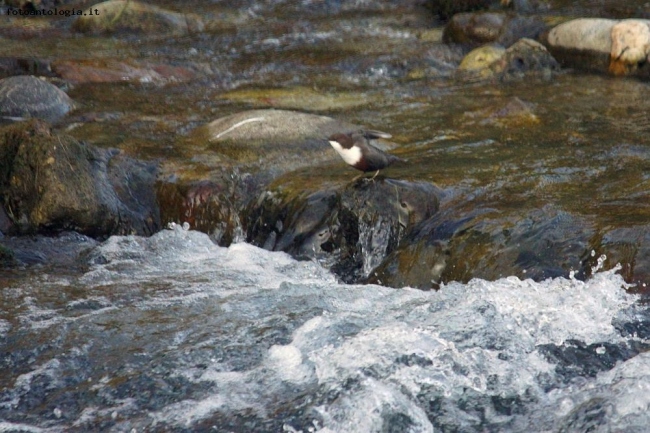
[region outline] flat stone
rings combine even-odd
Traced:
[[[0,116],[14,118],[38,118],[53,123],[58,121],[74,108],[74,102],[67,94],[52,84],[33,76],[16,76],[0,80]]]

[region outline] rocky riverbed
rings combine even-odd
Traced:
[[[157,2],[156,6],[119,0],[102,3],[6,1],[0,4],[0,75],[0,114],[5,124],[0,131],[0,262],[12,272],[57,261],[37,247],[61,236],[68,249],[71,230],[101,241],[112,234],[152,234],[171,222],[187,222],[223,246],[242,241],[320,263],[345,282],[372,282],[395,287],[437,288],[441,283],[511,275],[538,280],[556,276],[588,278],[599,256],[606,255],[605,270],[621,263],[623,278],[641,292],[650,278],[650,144],[647,137],[648,83],[649,10],[643,2],[563,2],[559,1],[459,2],[450,10],[449,2],[409,0],[371,3],[355,0],[291,2]],[[374,180],[352,180],[357,175],[326,142],[330,133],[373,128],[394,135],[375,144],[409,161],[406,165],[385,170]]]

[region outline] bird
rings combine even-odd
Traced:
[[[328,141],[345,162],[356,169],[365,172],[377,171],[371,179],[376,177],[381,169],[385,168],[396,162],[405,160],[387,153],[370,144],[370,140],[381,138],[392,138],[390,134],[384,132],[373,130],[360,130],[348,133],[335,133],[328,137]]]

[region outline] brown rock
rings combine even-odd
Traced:
[[[202,31],[204,27],[202,20],[194,14],[183,14],[170,11],[151,5],[129,0],[109,0],[92,6],[88,9],[94,11],[93,15],[85,15],[78,18],[73,25],[73,29],[86,33],[100,33],[131,32],[155,35],[161,34],[188,34]]]

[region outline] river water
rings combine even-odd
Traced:
[[[588,281],[560,277],[539,282],[511,277],[490,282],[476,279],[466,284],[451,283],[436,291],[342,284],[315,262],[297,261],[283,253],[266,251],[244,243],[219,248],[204,234],[177,225],[150,237],[112,237],[81,254],[88,267],[82,272],[43,270],[29,278],[4,280],[1,291],[3,303],[0,324],[0,432],[164,431],[303,432],[490,432],[495,431],[612,432],[646,432],[650,421],[650,354],[646,352],[650,315],[641,297],[626,292],[627,285],[615,270],[597,271]],[[95,242],[78,238],[85,247]]]
[[[650,313],[643,287],[626,284],[646,277],[647,232],[650,158],[647,113],[650,108],[647,82],[565,72],[548,82],[500,83],[457,83],[452,74],[463,53],[440,43],[441,24],[425,13],[392,11],[390,2],[191,2],[193,11],[218,25],[209,32],[185,38],[83,37],[48,23],[44,36],[28,21],[3,26],[0,53],[5,57],[128,59],[185,65],[204,74],[186,83],[89,82],[73,85],[68,92],[83,108],[61,127],[76,138],[100,146],[117,147],[133,157],[163,159],[185,154],[178,138],[216,118],[252,108],[288,108],[332,116],[393,133],[402,155],[419,162],[395,178],[431,182],[468,202],[452,212],[455,219],[487,207],[502,219],[484,231],[490,233],[536,228],[530,212],[551,207],[542,217],[559,216],[550,241],[575,243],[562,278],[530,280],[520,267],[491,266],[499,259],[484,252],[467,266],[474,274],[464,274],[435,291],[342,284],[320,265],[242,243],[221,248],[202,233],[175,226],[150,237],[112,237],[102,243],[74,234],[20,241],[25,269],[0,270],[0,433],[9,432],[485,432],[647,432],[650,424]],[[595,263],[587,280],[572,278],[567,267]],[[341,163],[330,170],[346,182],[355,174]],[[537,253],[554,257],[564,252],[539,247]],[[591,10],[580,9],[576,16],[594,16]]]

